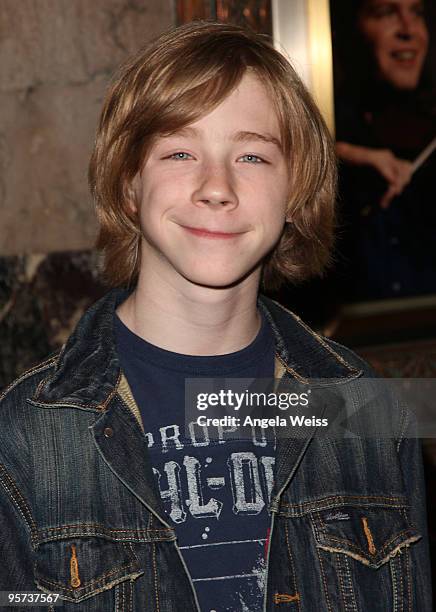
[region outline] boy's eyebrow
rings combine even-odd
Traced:
[[[233,135],[231,139],[236,142],[259,141],[274,144],[280,149],[282,149],[282,145],[279,139],[267,133],[263,134],[251,131],[239,131]],[[199,130],[191,126],[186,126],[168,134],[169,137],[173,136],[194,137],[199,136]]]
[[[256,132],[248,131],[238,131],[232,139],[238,142],[257,140],[268,143],[271,143],[275,145],[280,149],[283,147],[279,139],[269,134],[261,134]]]

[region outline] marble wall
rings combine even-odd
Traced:
[[[20,372],[60,345],[85,306],[94,300],[103,290],[97,281],[95,256],[90,252],[95,238],[96,226],[87,184],[87,166],[99,113],[107,84],[116,67],[147,41],[175,22],[173,0],[3,0],[0,4],[0,55],[2,59],[0,78],[0,389]]]
[[[172,0],[3,0],[0,4],[0,55],[2,59],[0,82],[0,255],[13,255],[25,253],[43,253],[58,250],[89,248],[94,238],[95,226],[87,185],[87,165],[104,92],[109,78],[119,64],[148,40],[173,23]]]

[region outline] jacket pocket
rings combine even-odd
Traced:
[[[110,589],[114,589],[113,598],[115,603],[115,587],[127,581],[133,581],[143,573],[131,545],[127,542],[116,542],[96,537],[82,537],[78,538],[45,542],[39,546],[35,566],[35,579],[37,587],[46,592],[59,593],[59,598],[63,600],[78,603],[86,599],[96,596],[100,597]]]
[[[319,565],[325,597],[332,609],[348,612],[359,612],[369,610],[376,612],[409,612],[414,609],[413,570],[409,547],[422,537],[409,522],[406,507],[388,507],[388,497],[384,499],[384,505],[340,506],[311,513],[311,519],[318,553]]]
[[[378,507],[374,506],[360,507],[349,507],[345,506],[317,512],[312,514],[312,521],[317,547],[332,552],[342,553],[351,557],[370,567],[377,569],[405,547],[420,539],[420,535],[408,520],[405,508]]]

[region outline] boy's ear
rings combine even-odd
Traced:
[[[136,215],[138,211],[138,204],[140,197],[140,178],[138,173],[131,181],[125,185],[125,197],[127,212],[133,215]]]
[[[292,224],[293,222],[293,212],[292,210],[288,210],[286,214],[285,220],[285,224],[286,223]]]

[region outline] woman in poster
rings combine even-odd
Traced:
[[[436,156],[431,145],[436,135],[436,107],[434,91],[429,76],[429,27],[421,0],[363,0],[359,2],[334,3],[332,9],[335,53],[336,117],[337,154],[341,161],[340,200],[342,214],[339,264],[347,298],[352,300],[379,299],[436,293],[436,190],[435,186]]]

